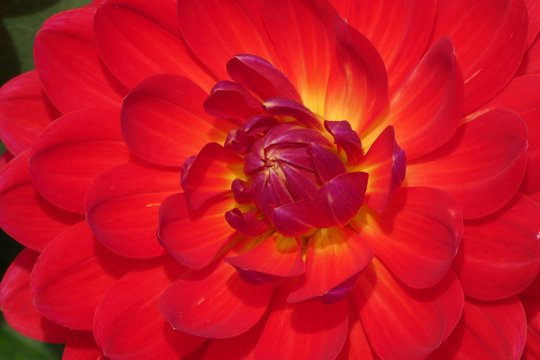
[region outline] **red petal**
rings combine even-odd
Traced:
[[[262,104],[258,99],[242,86],[234,82],[226,80],[221,80],[212,89],[209,96],[204,102],[204,108],[208,114],[218,118],[226,118],[242,125],[245,121],[253,116],[263,114]]]
[[[335,28],[337,41],[336,48],[336,54],[332,58],[332,63],[329,75],[325,101],[325,107],[324,118],[332,120],[347,120],[353,129],[360,132],[365,131],[374,119],[388,104],[388,81],[385,66],[377,50],[368,39],[353,29],[348,23],[336,20]]]
[[[393,127],[389,126],[379,135],[370,148],[366,155],[362,158],[360,163],[354,169],[358,171],[366,171],[369,175],[366,193],[366,205],[378,212],[383,212],[385,209],[393,191],[402,183],[405,172],[405,158],[403,153],[396,143],[395,135]]]
[[[145,270],[130,273],[118,280],[106,293],[96,310],[94,321],[94,333],[97,342],[107,357],[126,359],[146,359],[150,358],[163,359],[178,359],[192,351],[201,344],[204,339],[174,331],[165,321],[159,311],[158,305],[160,297],[169,284],[179,275],[183,269],[172,261],[165,260],[164,266],[152,267]]]
[[[82,333],[81,335],[75,336],[71,336],[67,341],[63,354],[62,360],[105,360],[105,359],[101,350],[95,343],[93,335],[90,333]]]
[[[347,304],[343,300],[332,304],[325,304],[318,300],[311,300],[297,304],[287,304],[287,291],[280,289],[279,293],[274,297],[267,322],[255,348],[254,359],[278,359],[282,360],[311,359],[334,359],[343,347],[347,334],[348,327],[347,314]]]
[[[56,116],[57,112],[50,103],[44,94],[36,72],[31,71],[24,74],[20,75],[3,85],[0,91],[0,138],[6,147],[12,154],[17,155],[31,146],[37,137]]]
[[[517,294],[527,287],[534,279],[540,268],[540,244],[539,239],[540,205],[523,195],[518,195],[515,200],[499,212],[483,219],[467,223],[462,244],[454,266],[466,294],[471,297],[484,300],[492,300],[506,298]]]
[[[59,236],[44,249],[33,270],[31,283],[34,303],[37,309],[45,316],[71,329],[92,330],[94,311],[105,292],[127,269],[130,264],[124,259],[111,253],[99,244],[93,237],[85,222],[81,222]]]
[[[424,53],[431,33],[436,13],[437,1],[433,0],[424,0],[420,1],[412,0],[390,0],[382,1],[360,0],[331,0],[342,17],[353,27],[363,34],[373,43],[384,60],[388,72],[391,94],[411,71]]]
[[[343,348],[336,360],[348,360],[353,359],[372,360],[376,360],[375,354],[374,354],[362,324],[359,318],[357,310],[354,306],[349,306],[349,327],[347,339]]]
[[[288,78],[266,60],[259,57],[247,54],[240,54],[234,56],[227,64],[227,72],[233,80],[242,85],[253,92],[263,100],[271,98],[284,98],[292,100],[296,102],[302,102],[295,88],[290,82]]]
[[[527,45],[530,47],[534,42],[540,30],[540,4],[535,0],[524,0],[525,5],[527,6],[528,18],[528,34]]]
[[[140,158],[158,164],[169,166],[180,166],[190,156],[194,155],[207,143],[213,140],[221,142],[226,138],[226,132],[233,128],[233,124],[226,121],[213,119],[205,113],[202,104],[209,95],[188,79],[179,76],[163,74],[155,76],[145,80],[134,88],[124,100],[122,111],[122,129],[125,140],[131,151]]]
[[[425,357],[435,349],[449,336],[459,320],[463,307],[463,293],[458,281],[451,272],[440,282],[432,288],[417,290],[408,288],[397,281],[381,263],[374,261],[373,266],[368,268],[364,274],[359,280],[357,290],[354,294],[360,317],[366,333],[375,352],[382,358],[416,359]]]
[[[224,339],[213,339],[209,343],[208,350],[204,353],[204,357],[194,357],[185,360],[198,360],[202,358],[204,360],[236,360],[240,359],[245,360],[257,360],[254,357],[254,349],[259,340],[260,336],[265,324],[265,320],[260,320],[257,324],[248,331],[238,336]]]
[[[368,176],[366,173],[358,172],[351,172],[336,176],[321,187],[314,200],[314,204],[313,225],[317,227],[332,227],[337,225],[342,226],[346,224],[359,210],[363,202]]]
[[[524,180],[523,189],[529,193],[540,191],[540,121],[537,120],[540,116],[540,103],[537,95],[540,91],[540,75],[530,75],[515,78],[508,86],[489,103],[485,107],[500,107],[509,108],[521,115],[527,124],[528,132],[527,167]]]
[[[460,322],[452,334],[429,359],[440,359],[519,359],[524,348],[527,332],[527,324],[523,307],[518,298],[514,297],[502,302],[478,302],[466,301],[463,310],[463,314]]]
[[[8,163],[0,172],[0,225],[5,232],[22,244],[32,249],[40,250],[54,238],[73,224],[82,220],[80,215],[68,212],[56,207],[44,199],[35,189],[30,179],[28,168],[29,152],[25,151]]]
[[[39,254],[25,248],[15,259],[7,270],[3,277],[0,287],[0,305],[3,316],[8,324],[22,334],[26,336],[37,340],[49,342],[64,342],[68,334],[68,330],[53,322],[43,317],[35,308],[30,290],[30,274]]]
[[[138,258],[149,258],[161,255],[165,252],[157,238],[158,220],[159,207],[166,198],[179,190],[178,180],[179,176],[178,171],[158,168],[153,168],[132,164],[127,164],[115,168],[103,174],[94,181],[87,194],[87,209],[86,218],[95,236],[110,250],[123,256]]]
[[[389,116],[385,119],[385,124],[391,125],[395,128],[397,141],[400,147],[405,150],[408,160],[412,160],[430,152],[448,141],[462,121],[464,92],[463,78],[455,57],[453,46],[447,38],[443,38],[436,43],[425,55],[414,71],[392,99]]]
[[[30,162],[30,173],[35,186],[41,194],[55,205],[67,210],[80,213],[85,212],[85,198],[87,190],[95,177],[104,171],[117,165],[128,162],[129,152],[122,140],[119,127],[117,122],[118,114],[115,110],[96,109],[94,110],[82,110],[65,115],[57,120],[43,132],[34,145]]]
[[[440,1],[434,31],[431,38],[437,40],[443,36],[449,36],[456,49],[456,55],[465,79],[465,113],[469,113],[488,101],[499,92],[509,82],[516,72],[519,66],[526,47],[527,37],[527,10],[522,0],[499,0],[491,2],[478,2],[471,4],[469,0]]]
[[[499,209],[512,199],[521,182],[526,163],[527,131],[523,120],[515,113],[500,109],[493,109],[482,114],[472,121],[462,126],[448,143],[434,152],[414,162],[407,165],[407,181],[410,186],[426,186],[438,188],[447,192],[459,202],[463,210],[464,217],[468,219],[482,217]]]
[[[540,38],[537,37],[535,41],[531,46],[525,56],[523,60],[522,68],[520,74],[540,74]]]
[[[241,279],[237,271],[230,265],[222,262],[210,271],[191,273],[173,283],[164,293],[161,299],[160,307],[165,317],[174,329],[193,335],[211,338],[223,338],[236,336],[241,334],[253,327],[263,315],[270,301],[273,287],[269,285],[253,285]]]
[[[253,249],[250,250],[237,256],[228,257],[224,260],[231,264],[236,268],[242,271],[252,271],[281,278],[298,276],[304,272],[304,264],[302,258],[301,248],[296,239],[284,237],[275,233],[270,237],[265,239]]]
[[[531,360],[540,358],[540,298],[536,296],[521,296],[522,304],[525,310],[528,328],[527,331],[527,339],[522,359]]]
[[[97,44],[100,54],[112,73],[120,79],[126,86],[131,87],[150,76],[162,73],[178,74],[188,77],[207,90],[212,86],[215,81],[192,59],[175,29],[170,29],[170,21],[164,18],[175,13],[175,1],[162,1],[154,3],[150,6],[141,1],[137,2],[120,0],[109,1],[97,10],[94,22],[94,28]]]
[[[243,160],[239,156],[232,152],[215,143],[210,143],[203,147],[185,174],[183,185],[190,208],[197,209],[207,201],[228,195],[231,191],[231,186],[233,179],[243,176]]]
[[[212,262],[222,247],[231,241],[233,230],[225,219],[225,212],[234,206],[228,201],[221,201],[202,208],[197,211],[193,211],[188,208],[184,194],[177,194],[168,198],[161,204],[159,215],[159,239],[169,253],[185,266],[200,269]]]
[[[444,192],[429,188],[401,188],[395,192],[391,203],[386,213],[378,215],[368,213],[360,215],[353,225],[358,231],[370,244],[373,248],[377,257],[385,264],[394,275],[410,287],[417,288],[424,288],[432,286],[441,280],[447,272],[457,252],[463,229],[462,219],[459,205]]]
[[[370,262],[373,255],[371,247],[355,232],[347,228],[335,228],[316,231],[310,239],[307,250],[305,274],[297,289],[291,292],[287,300],[291,303],[298,302],[315,297],[321,297],[324,302],[332,302],[340,299],[347,295],[355,285],[358,273]]]
[[[34,58],[39,75],[46,94],[60,111],[65,113],[82,108],[117,105],[125,91],[109,73],[103,65],[96,50],[92,24],[95,8],[85,7],[58,14],[48,20],[37,34],[34,47]]]
[[[259,56],[267,60],[272,61],[270,41],[267,36],[260,18],[260,2],[247,0],[228,1],[212,0],[178,0],[178,18],[180,30],[187,44],[193,52],[213,73],[219,80],[228,78],[225,65],[229,59],[238,54],[249,54]]]

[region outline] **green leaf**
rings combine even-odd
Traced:
[[[13,330],[3,319],[0,326],[0,359],[27,360],[51,360],[60,359],[62,352],[62,345],[55,345],[42,343],[23,337]]]
[[[2,0],[0,6],[0,70],[0,83],[4,83],[10,78],[22,72],[25,72],[34,68],[32,52],[34,39],[37,32],[46,19],[56,13],[69,9],[82,6],[90,2],[87,0]]]

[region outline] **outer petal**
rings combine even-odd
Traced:
[[[183,176],[182,183],[187,200],[191,208],[196,209],[208,201],[215,200],[224,196],[228,196],[231,192],[231,185],[234,179],[243,176],[243,159],[231,151],[215,143],[210,143],[204,146],[190,165]]]
[[[528,74],[540,74],[540,38],[537,37],[535,41],[531,46],[525,56],[523,62],[522,66],[519,73]]]
[[[409,74],[423,54],[429,40],[435,18],[437,4],[436,0],[423,0],[419,1],[409,0],[390,0],[382,1],[360,0],[331,0],[341,16],[353,27],[366,36],[375,46],[382,57],[388,71],[390,91],[394,92],[398,86]]]
[[[517,294],[527,287],[534,279],[540,268],[540,242],[538,237],[540,220],[540,205],[523,195],[518,195],[515,200],[498,213],[480,220],[467,223],[462,243],[454,267],[462,284],[466,295],[483,300],[490,300],[506,298]]]
[[[207,350],[202,358],[204,360],[236,360],[240,359],[245,360],[257,360],[254,356],[254,349],[258,342],[266,321],[264,317],[253,327],[248,331],[238,336],[224,339],[214,339],[210,342]],[[197,360],[201,358],[194,357],[185,360]]]
[[[222,142],[233,125],[227,121],[214,119],[205,113],[202,105],[208,95],[194,83],[183,77],[172,75],[157,75],[145,80],[134,88],[124,100],[122,111],[122,131],[127,144],[132,152],[139,157],[153,163],[169,166],[180,166],[190,156],[194,155],[207,143],[213,141]]]
[[[366,239],[373,248],[377,257],[391,270],[394,275],[406,284],[414,288],[425,288],[433,285],[440,281],[446,274],[457,252],[463,230],[462,217],[458,204],[444,192],[435,189],[418,187],[420,188],[400,188],[394,193],[392,201],[384,214],[361,212],[353,223],[353,227]]]
[[[527,7],[528,13],[528,32],[527,45],[530,47],[534,42],[540,30],[540,5],[537,1],[533,0],[524,0]]]
[[[49,342],[64,342],[68,334],[68,330],[53,322],[43,317],[36,309],[33,304],[32,295],[30,291],[30,274],[39,254],[25,248],[15,259],[6,272],[0,285],[0,305],[3,316],[9,325],[24,335],[37,340]]]
[[[449,36],[456,48],[456,55],[463,71],[465,82],[465,112],[469,113],[485,103],[498,93],[509,82],[516,72],[519,66],[526,47],[527,37],[527,10],[523,0],[499,0],[488,2],[476,2],[472,4],[468,0],[440,1],[432,40],[436,41],[442,36]]]
[[[238,54],[248,54],[257,55],[276,64],[272,55],[271,43],[264,29],[260,15],[260,1],[244,0],[227,1],[213,0],[179,0],[178,5],[178,18],[180,30],[187,44],[193,52],[212,72],[218,79],[226,79],[227,75],[225,65],[229,59]]]
[[[63,353],[62,360],[105,360],[105,359],[100,348],[97,346],[91,333],[86,333],[86,332],[79,335],[73,336],[73,335],[68,339]]]
[[[132,87],[142,80],[155,74],[168,73],[183,75],[193,80],[204,88],[208,90],[215,81],[192,59],[175,29],[170,29],[169,16],[175,13],[175,1],[162,1],[154,3],[151,7],[143,2],[137,2],[121,0],[116,0],[108,2],[98,8],[94,21],[94,28],[97,44],[100,54],[112,72],[116,76],[128,87]],[[167,19],[162,18],[167,15]]]
[[[540,297],[534,296],[521,296],[521,301],[526,313],[527,323],[528,327],[527,330],[527,339],[522,359],[532,360],[540,357]]]
[[[518,298],[514,297],[502,302],[478,302],[466,301],[460,322],[452,334],[440,348],[431,355],[430,359],[450,358],[455,359],[519,359],[524,348],[527,335],[527,324],[523,307]]]
[[[311,300],[298,304],[287,304],[287,287],[279,289],[273,300],[268,318],[263,331],[256,345],[254,359],[274,359],[291,360],[300,358],[329,360],[334,359],[343,347],[346,339],[348,326],[347,315],[347,302],[341,301],[331,304],[325,304],[317,300]]]
[[[6,147],[12,154],[16,155],[29,148],[37,137],[54,118],[58,114],[44,94],[36,72],[32,71],[18,76],[1,87],[0,92],[0,138]]]
[[[255,272],[280,278],[297,276],[303,273],[304,269],[300,244],[293,238],[289,238],[276,234],[264,240],[253,249],[239,255],[226,258],[226,262],[230,263],[240,271]]]
[[[306,272],[296,289],[289,294],[288,303],[298,302],[315,297],[321,297],[324,302],[333,302],[346,296],[355,285],[358,274],[367,266],[373,255],[372,249],[360,235],[347,228],[321,229],[312,236],[306,254]]]
[[[462,120],[464,95],[463,78],[454,54],[454,49],[451,43],[446,37],[436,43],[426,54],[411,75],[392,99],[390,107],[390,112],[384,123],[394,127],[398,144],[406,152],[408,160],[412,160],[433,150],[447,142],[452,136]]]
[[[110,74],[102,64],[95,47],[95,41],[92,29],[92,21],[96,8],[88,7],[72,10],[61,13],[49,19],[41,29],[36,38],[34,48],[34,57],[37,70],[46,93],[56,107],[63,113],[83,108],[101,106],[109,106],[118,104],[125,90]]]
[[[26,151],[8,163],[5,167],[0,170],[0,225],[5,232],[22,244],[32,249],[40,250],[54,238],[73,224],[82,220],[82,216],[62,210],[53,205],[43,198],[36,190],[31,181],[28,169],[29,151]]]
[[[108,288],[128,269],[129,263],[124,259],[111,253],[99,244],[93,237],[85,222],[81,222],[59,236],[44,249],[33,270],[31,283],[34,303],[37,309],[45,316],[64,326],[74,329],[91,330],[93,321],[94,310]]]
[[[530,75],[515,78],[507,87],[490,102],[486,106],[487,108],[492,107],[504,107],[512,109],[522,116],[527,125],[528,131],[527,168],[525,175],[523,188],[527,193],[531,193],[540,191],[540,121],[538,121],[540,114],[540,105],[537,94],[540,92],[540,75]]]
[[[30,172],[34,184],[43,196],[56,205],[64,209],[75,212],[83,213],[85,209],[85,198],[87,190],[95,177],[104,171],[117,165],[127,162],[129,155],[128,150],[122,140],[118,125],[118,113],[114,110],[96,109],[73,112],[62,117],[53,123],[38,139],[34,145],[30,162]]]
[[[115,168],[103,174],[94,181],[87,194],[87,208],[86,219],[95,236],[110,250],[126,257],[147,258],[163,255],[164,250],[157,238],[158,220],[159,207],[164,200],[178,191],[178,172],[170,169],[154,168],[132,164],[127,164]]]
[[[232,238],[233,230],[225,219],[224,213],[232,208],[232,204],[228,201],[221,201],[194,211],[189,209],[184,194],[177,194],[166,199],[160,207],[159,220],[159,239],[168,252],[183,265],[192,268],[200,269],[212,262],[218,253]]]
[[[365,360],[375,360],[376,358],[359,317],[358,312],[355,306],[352,303],[349,307],[349,325],[348,336],[343,349],[342,350],[336,360],[364,359]]]
[[[160,266],[156,266],[137,272],[132,272],[124,276],[108,290],[96,310],[94,321],[94,334],[97,342],[107,357],[126,359],[146,359],[150,358],[169,359],[177,359],[189,353],[202,343],[203,339],[174,331],[165,321],[159,311],[158,305],[160,296],[167,287],[181,272],[182,268],[169,259],[162,259]]]
[[[515,113],[500,109],[493,109],[482,114],[472,121],[462,126],[448,143],[434,152],[407,165],[407,181],[410,186],[424,185],[441,189],[447,192],[459,202],[463,210],[464,217],[468,219],[482,217],[499,209],[512,199],[521,182],[526,164],[527,132],[523,120]]]
[[[425,357],[440,345],[450,334],[458,322],[463,308],[463,293],[458,281],[451,272],[440,282],[435,287],[419,290],[410,289],[398,282],[380,262],[374,261],[372,267],[368,268],[359,281],[357,289],[354,294],[361,320],[371,344],[377,355],[383,358],[400,359],[415,359]],[[396,326],[397,320],[401,326]]]
[[[222,262],[205,272],[194,272],[184,276],[171,285],[164,293],[161,299],[160,307],[163,314],[174,329],[193,335],[211,338],[223,338],[236,336],[241,334],[253,327],[263,315],[270,301],[273,286],[269,285],[253,285],[242,280],[237,271],[230,265]]]

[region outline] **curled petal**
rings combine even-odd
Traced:
[[[302,101],[295,88],[283,74],[267,61],[259,57],[247,54],[242,54],[234,56],[227,64],[227,71],[233,80],[244,86],[256,94],[262,99],[277,98],[285,98],[298,102]]]
[[[174,329],[192,335],[210,338],[221,338],[237,336],[245,332],[254,326],[264,314],[272,296],[272,285],[253,285],[241,279],[237,271],[231,265],[221,262],[217,266],[203,272],[196,272],[183,276],[166,289],[161,298],[160,308],[164,316]]]
[[[520,116],[510,111],[501,109],[493,109],[483,113],[471,121],[460,127],[452,139],[446,144],[434,152],[415,161],[407,163],[407,181],[410,186],[426,186],[438,188],[445,191],[458,201],[463,210],[463,214],[466,219],[477,218],[487,215],[501,208],[513,198],[521,183],[526,166],[527,130],[524,122]]]
[[[205,100],[204,105],[206,112],[215,117],[234,120],[236,123],[241,124],[247,119],[260,114],[263,112],[261,102],[252,95],[243,87],[236,83],[229,81],[219,81],[212,89],[209,97]]]

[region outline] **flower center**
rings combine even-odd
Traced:
[[[243,169],[235,174],[231,187],[237,206],[224,214],[229,225],[241,233],[250,236],[257,236],[275,231],[286,236],[302,236],[310,233],[315,229],[346,226],[357,213],[364,202],[368,183],[369,154],[364,154],[359,137],[347,121],[333,121],[325,120],[302,105],[300,97],[293,86],[284,75],[263,59],[250,55],[238,55],[227,64],[227,69],[233,81],[219,81],[212,90],[204,105],[205,109],[210,115],[236,123],[238,127],[228,133],[223,150],[243,162]],[[384,149],[390,165],[385,171],[389,189],[399,186],[404,177],[404,158],[393,137],[392,130],[378,146]],[[402,167],[395,169],[394,164],[396,159],[401,159]],[[382,156],[378,150],[377,157]]]

